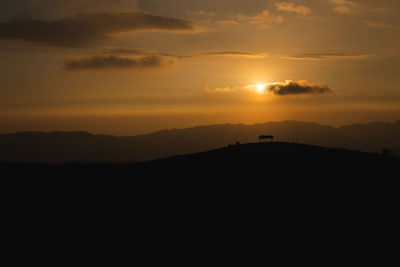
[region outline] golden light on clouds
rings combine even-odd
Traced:
[[[207,86],[206,89],[207,92],[218,93],[238,93],[236,92],[246,93],[257,92],[255,93],[262,94],[280,96],[289,96],[312,95],[320,95],[324,94],[333,93],[329,86],[322,84],[317,84],[311,83],[305,80],[301,80],[295,81],[291,80],[287,80],[282,82],[261,83],[232,88],[230,87],[217,88],[211,89]]]
[[[392,117],[400,113],[400,79],[398,67],[400,63],[400,18],[397,13],[400,8],[400,0],[374,0],[311,0],[307,1],[279,0],[270,1],[252,0],[245,1],[237,0],[145,0],[77,0],[73,1],[53,0],[0,0],[0,112],[4,122],[16,114],[20,116],[36,114],[39,118],[48,112],[57,116],[85,114],[89,117],[96,114],[117,116],[121,114],[162,116],[172,113],[177,115],[170,127],[183,127],[179,122],[181,114],[196,114],[224,122],[221,111],[235,122],[284,118],[282,112],[293,114],[293,120],[305,119],[297,116],[301,110],[312,109],[317,112],[328,106],[332,112],[358,109],[365,113],[388,109],[383,103],[390,102]],[[212,123],[208,118],[199,123]],[[371,118],[385,120],[376,116]]]
[[[245,86],[245,89],[251,91],[251,92],[255,92],[259,94],[269,94],[268,87],[271,84],[269,83],[257,83],[259,84],[254,84]]]

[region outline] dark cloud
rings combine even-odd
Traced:
[[[154,12],[165,12],[178,14],[182,14],[188,11],[192,11],[194,12],[198,11],[211,12],[217,13],[218,15],[223,14],[250,13],[248,14],[253,13],[263,9],[270,4],[265,0],[253,0],[249,1],[239,0],[200,0],[202,1],[194,0],[138,0],[139,4],[140,10],[144,10]]]
[[[167,53],[153,50],[136,48],[116,48],[110,47],[112,48],[104,48],[97,51],[104,55],[128,55],[132,56],[149,55],[157,55],[167,57],[182,58],[180,59],[207,56],[216,56],[237,57],[256,58],[267,57],[267,54],[259,53],[254,53],[238,51],[226,51],[210,52],[198,54],[186,55],[179,55],[171,53]]]
[[[104,48],[99,51],[103,54],[108,55],[108,54],[129,55],[141,55],[158,54],[158,52],[152,51],[154,50],[135,48]]]
[[[148,55],[156,55],[165,57],[182,58],[187,58],[192,56],[183,56],[170,53],[166,53],[147,49],[131,48],[105,48],[100,51],[101,54],[106,55],[129,55],[133,56]]]
[[[330,93],[332,92],[330,88],[329,87],[325,85],[311,84],[304,80],[296,81],[292,81],[290,80],[283,83],[276,83],[268,85],[267,89],[274,94],[277,95],[283,96],[284,95],[293,95],[314,94],[319,94]]]
[[[79,12],[117,12],[138,11],[138,5],[137,0],[74,0],[70,1],[64,0],[0,0],[0,20],[3,21],[18,17],[25,16],[40,18],[53,18],[53,19],[72,16]]]
[[[85,46],[97,40],[109,38],[114,34],[128,32],[146,30],[185,31],[194,31],[194,26],[190,21],[186,20],[161,16],[138,12],[129,12],[125,13],[85,13],[79,14],[74,17],[59,20],[51,21],[28,19],[21,19],[0,23],[0,39],[13,39],[34,42],[52,46]]]
[[[105,56],[98,56],[86,57],[78,59],[66,61],[65,66],[65,70],[97,70],[117,68],[150,68],[161,67],[167,64],[173,63],[168,58],[157,55],[150,55],[139,57],[122,57],[113,55]]]

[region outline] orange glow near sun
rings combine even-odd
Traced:
[[[257,92],[259,93],[263,93],[265,88],[265,85],[263,84],[257,84]]]

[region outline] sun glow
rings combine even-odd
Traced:
[[[270,89],[269,89],[271,85],[279,84],[280,83],[272,82],[266,82],[268,83],[263,83],[251,84],[243,87],[243,88],[251,91],[257,94],[262,95],[271,95]]]
[[[263,84],[257,84],[256,89],[257,87],[257,92],[259,93],[263,93],[265,88],[265,85]]]

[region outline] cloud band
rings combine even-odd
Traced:
[[[107,56],[99,56],[87,57],[74,60],[70,60],[65,63],[65,69],[70,71],[75,70],[97,70],[117,68],[121,69],[134,68],[152,68],[161,67],[172,62],[164,57],[157,55],[150,55],[139,57],[132,58],[128,57],[121,57],[113,55]]]
[[[0,39],[13,39],[39,43],[51,46],[84,46],[97,40],[105,39],[110,37],[114,34],[128,32],[146,30],[185,31],[193,31],[195,27],[191,22],[187,20],[167,17],[138,12],[126,12],[124,13],[87,13],[79,14],[74,17],[59,20],[51,21],[27,19],[21,19],[0,23]]]

